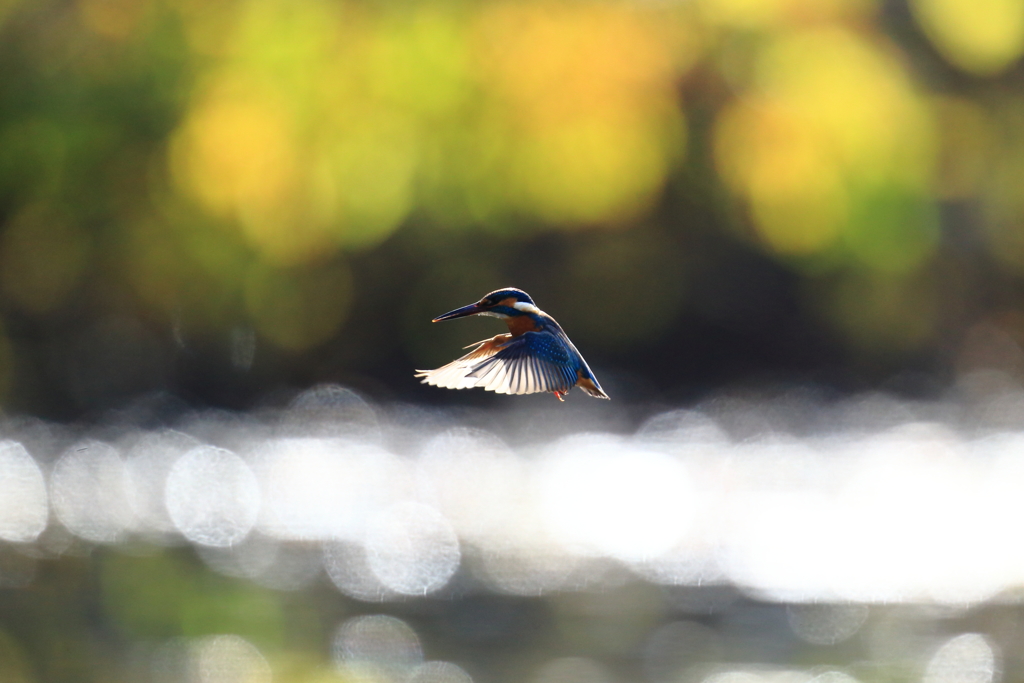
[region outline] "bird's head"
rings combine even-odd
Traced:
[[[474,315],[485,315],[507,319],[508,318],[540,312],[529,295],[520,289],[512,288],[504,288],[492,292],[483,297],[480,301],[449,312],[435,318],[432,322],[436,322]]]

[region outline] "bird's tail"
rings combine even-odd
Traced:
[[[609,397],[597,383],[592,378],[583,377],[578,381],[577,385],[586,393],[591,396],[596,398],[609,399]]]

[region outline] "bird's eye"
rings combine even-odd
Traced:
[[[481,300],[478,304],[478,306],[490,306],[491,302],[490,301],[485,299],[486,300]]]

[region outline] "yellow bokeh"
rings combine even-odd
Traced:
[[[313,261],[338,248],[367,248],[385,239],[420,206],[441,223],[498,225],[512,215],[529,215],[560,226],[618,223],[647,211],[685,147],[685,123],[678,99],[678,78],[696,57],[697,31],[682,14],[618,3],[529,2],[471,6],[422,3],[395,11],[382,7],[314,2],[267,1],[241,4],[218,53],[192,98],[191,108],[170,143],[171,164],[178,187],[214,216],[237,227],[262,259],[286,266]],[[203,15],[187,0],[179,0],[185,23],[203,23]]]
[[[326,132],[317,152],[319,173],[313,177],[314,192],[324,215],[339,213],[344,217],[333,225],[333,233],[338,241],[353,247],[372,246],[392,232],[406,216],[413,206],[415,181],[419,158],[420,133],[413,119],[384,108],[357,117],[351,117],[343,128]]]
[[[670,34],[656,23],[655,19],[623,3],[592,3],[529,2],[525,3],[498,3],[485,8],[479,21],[478,38],[483,81],[508,103],[520,123],[529,126],[559,126],[580,116],[602,115],[613,119],[618,113],[632,119],[637,109],[645,109],[654,101],[667,101],[672,97],[676,72]]]
[[[925,102],[914,92],[897,62],[884,50],[852,32],[835,26],[780,33],[759,49],[749,93],[720,112],[715,131],[715,156],[718,169],[733,190],[748,199],[755,230],[768,249],[783,255],[813,255],[844,243],[855,257],[884,270],[911,268],[926,258],[934,236],[928,215],[905,208],[929,191],[935,156],[934,128]],[[902,217],[922,221],[907,228],[897,223]],[[866,247],[863,235],[882,238]],[[873,222],[882,226],[881,234],[868,228]]]
[[[223,97],[207,102],[196,110],[186,129],[183,154],[187,155],[192,189],[207,206],[221,213],[240,212],[251,206],[256,210],[267,210],[281,203],[287,196],[296,180],[297,162],[289,117],[271,98],[237,98]]]
[[[901,64],[882,45],[871,42],[854,32],[836,27],[781,34],[769,44],[758,61],[755,87],[766,97],[800,117],[803,125],[819,129],[831,151],[847,170],[863,178],[891,178],[923,187],[930,177],[934,140],[933,128],[924,102],[913,89]]]
[[[678,76],[688,59],[680,56],[680,26],[671,22],[658,23],[658,16],[621,3],[496,3],[483,9],[476,26],[480,82],[493,98],[507,126],[511,158],[510,198],[546,222],[565,225],[617,222],[643,213],[657,195],[673,161],[683,154],[685,127],[675,90]]]
[[[225,78],[223,87],[216,89],[198,103],[173,140],[171,147],[172,172],[180,185],[200,202],[202,206],[219,218],[237,220],[248,241],[269,258],[282,263],[294,263],[331,250],[333,243],[310,218],[302,181],[302,167],[293,118],[281,101],[270,92],[230,86]]]
[[[910,5],[919,24],[947,60],[963,70],[982,76],[993,75],[1002,71],[1021,57],[1024,52],[1024,4],[1019,0],[911,0]]]
[[[486,229],[499,232],[513,229],[511,221],[501,219],[508,214],[512,199],[508,193],[510,172],[508,163],[515,146],[508,133],[510,129],[500,110],[465,120],[456,120],[445,126],[435,128],[432,135],[423,140],[421,151],[420,201],[439,229]]]
[[[171,166],[180,187],[197,199],[209,213],[236,224],[249,243],[267,260],[285,266],[321,259],[340,247],[368,248],[391,234],[412,209],[425,117],[440,115],[461,102],[466,78],[460,67],[465,58],[458,21],[442,12],[420,12],[414,17],[376,15],[328,3],[271,2],[247,3],[240,19],[224,41],[230,45],[193,99],[192,109],[171,143]]]
[[[760,108],[749,107],[741,103],[725,111],[716,130],[716,153],[721,173],[737,192],[748,194],[755,221],[762,237],[773,250],[783,254],[804,254],[816,252],[830,245],[837,237],[846,217],[846,197],[840,170],[826,132],[810,124],[801,113],[791,108],[766,105]]]
[[[47,313],[61,306],[74,290],[89,262],[91,245],[87,234],[66,216],[45,206],[33,205],[21,211],[4,228],[0,241],[0,285],[6,297],[22,309],[34,313]]]
[[[355,58],[364,56],[365,46],[370,40],[371,28],[359,16],[346,16],[343,11],[351,6],[322,0],[240,0],[236,25],[222,40],[225,45],[223,59],[211,64],[213,75],[229,82],[240,79],[266,84],[287,103],[297,133],[309,133],[319,125],[325,113],[322,107],[336,107],[350,100],[360,71],[352,68]]]
[[[656,129],[622,127],[607,121],[590,120],[528,136],[516,152],[514,160],[517,181],[529,206],[547,222],[572,224],[624,220],[638,215],[650,206],[668,170],[668,160],[662,145],[665,140]]]
[[[471,85],[469,66],[472,56],[469,49],[465,14],[448,6],[431,3],[422,3],[384,13],[373,29],[364,54],[365,80],[371,97],[429,118],[446,116],[465,104]]]
[[[802,255],[816,253],[831,245],[839,235],[848,215],[848,201],[845,189],[834,173],[826,170],[820,174],[810,177],[798,186],[791,186],[781,189],[769,181],[763,184],[759,182],[752,185],[750,198],[754,220],[760,229],[761,236],[776,253],[790,255]]]

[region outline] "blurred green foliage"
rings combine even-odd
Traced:
[[[109,610],[112,621],[124,630],[124,636],[132,640],[151,640],[185,636],[192,637],[223,633],[239,634],[263,647],[281,648],[285,643],[285,625],[282,600],[284,594],[207,572],[198,572],[194,562],[179,554],[161,553],[140,557],[117,554],[109,554],[102,563],[103,601]]]
[[[472,339],[455,332],[427,340],[428,318],[499,286],[525,286],[605,363],[683,383],[690,366],[638,362],[637,350],[659,348],[661,359],[700,351],[671,338],[699,317],[714,276],[743,282],[749,297],[766,284],[737,267],[752,251],[763,265],[797,280],[767,303],[836,353],[931,353],[972,324],[963,305],[1001,286],[1000,308],[1021,308],[1012,291],[1024,263],[1024,204],[1021,200],[1024,93],[1014,78],[1024,46],[1024,11],[1015,0],[909,0],[906,5],[866,0],[702,0],[683,3],[421,0],[399,4],[319,0],[235,0],[213,5],[195,0],[14,0],[0,14],[0,252],[1,384],[7,404],[56,413],[75,380],[64,358],[90,353],[78,337],[93,321],[113,315],[140,319],[169,358],[185,349],[208,365],[224,365],[231,334],[246,328],[256,334],[258,384],[387,375],[386,367],[441,361],[441,344]],[[170,383],[208,399],[218,392],[189,377],[206,371],[189,366]],[[754,316],[745,324],[753,345],[786,344]],[[84,389],[71,403],[76,412],[104,402]],[[727,317],[740,322],[747,314],[740,305]],[[943,285],[953,267],[959,287]]]

